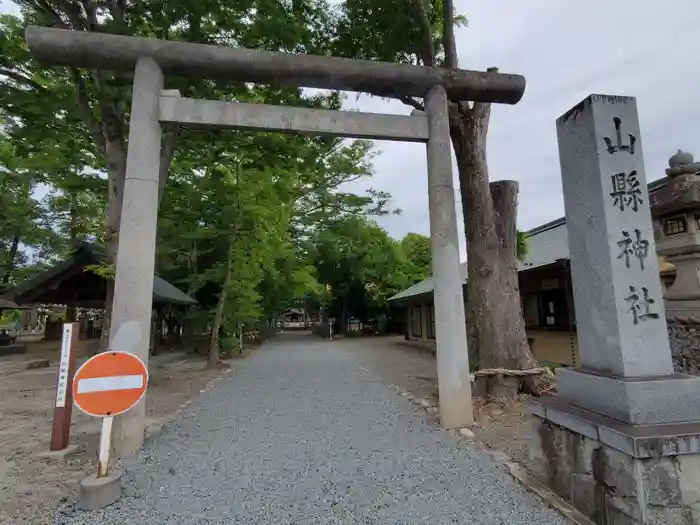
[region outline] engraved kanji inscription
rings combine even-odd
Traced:
[[[616,244],[621,248],[621,252],[617,258],[619,259],[623,259],[627,268],[630,268],[632,259],[634,258],[638,259],[641,269],[644,270],[644,260],[648,257],[649,251],[649,241],[643,238],[641,230],[635,228],[633,237],[628,231],[622,231],[623,239]]]
[[[633,286],[629,286],[630,295],[624,299],[628,303],[629,307],[628,311],[632,313],[633,317],[633,321],[635,325],[641,321],[645,321],[651,319],[659,319],[659,314],[652,311],[652,308],[656,301],[653,298],[649,297],[649,292],[647,288],[642,286],[640,290]]]
[[[632,133],[627,133],[629,140],[628,144],[623,144],[622,133],[622,121],[617,117],[613,118],[616,134],[616,140],[615,144],[610,137],[604,137],[603,140],[605,141],[608,153],[612,155],[620,151],[626,151],[633,155],[635,150],[636,137]]]
[[[637,171],[634,170],[628,173],[618,173],[611,176],[612,190],[610,195],[613,199],[613,205],[617,207],[622,211],[626,209],[630,209],[636,212],[643,201],[641,197],[642,192],[639,181],[637,177]]]

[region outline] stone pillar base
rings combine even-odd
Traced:
[[[98,477],[94,474],[83,479],[80,483],[80,489],[78,505],[80,509],[90,511],[100,509],[108,506],[118,501],[121,497],[121,472],[113,471],[106,476],[102,477]]]
[[[690,421],[700,421],[700,377],[681,374],[646,378],[623,378],[601,375],[579,369],[558,368],[556,372],[559,398],[581,408],[634,425],[672,424]]]
[[[700,525],[700,423],[690,423],[659,425],[629,425],[570,405],[555,397],[531,400],[528,407],[533,416],[533,431],[530,444],[528,467],[536,477],[573,505],[578,510],[599,524],[643,525],[660,524]]]

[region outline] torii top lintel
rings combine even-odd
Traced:
[[[363,92],[389,97],[409,96],[422,97],[434,85],[443,85],[450,100],[516,104],[522,97],[525,87],[525,77],[518,75],[429,67],[333,57],[275,52],[144,38],[52,28],[29,26],[26,30],[26,38],[29,49],[33,56],[47,64],[109,70],[134,70],[137,60],[142,57],[152,57],[166,73],[184,77],[278,84],[324,89]]]

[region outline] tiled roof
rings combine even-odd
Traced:
[[[25,282],[7,294],[3,299],[15,303],[24,304],[29,296],[33,296],[49,283],[74,267],[101,263],[104,259],[104,252],[102,248],[93,244],[85,243],[78,248],[64,261],[57,264],[53,267],[42,272],[33,278]],[[196,300],[156,274],[153,283],[153,299],[155,303],[177,304],[188,305],[197,304]]]
[[[17,304],[12,301],[5,299],[4,299],[0,297],[0,309],[13,309],[17,308]]]
[[[391,301],[398,300],[422,295],[433,291],[433,286],[432,277],[431,277],[416,284],[402,291],[387,300]],[[467,266],[466,262],[460,265],[460,271],[463,283],[467,283]]]
[[[519,271],[530,269],[550,264],[560,259],[568,259],[568,243],[565,223],[562,219],[548,224],[548,228],[541,227],[532,233],[526,231],[528,251],[526,260],[519,264]],[[393,301],[421,295],[433,292],[432,278],[428,278],[400,292],[388,300]],[[460,271],[464,285],[467,281],[467,262],[460,264]]]
[[[525,232],[527,240],[527,255],[524,261],[519,264],[519,271],[527,270],[550,264],[562,259],[568,259],[569,255],[567,231],[564,217],[558,219],[542,225]],[[394,301],[422,295],[433,292],[433,283],[431,277],[400,292],[389,299],[389,301]],[[648,184],[648,189],[651,193],[661,187],[669,179],[663,178]],[[460,271],[464,285],[467,281],[467,262],[460,264]]]

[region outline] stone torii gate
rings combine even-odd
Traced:
[[[27,28],[26,38],[31,54],[43,63],[94,69],[134,71],[133,93],[110,337],[110,349],[132,352],[148,363],[148,355],[157,222],[161,123],[175,123],[188,126],[322,134],[357,138],[427,143],[429,204],[441,425],[451,429],[473,424],[470,378],[459,255],[448,115],[448,100],[516,104],[524,93],[525,79],[518,75],[481,72],[224,47],[32,26]],[[385,97],[424,97],[425,111],[406,116],[310,109],[183,98],[164,90],[164,74],[196,78],[290,85],[300,87],[363,92]],[[117,454],[126,455],[143,446],[146,407],[143,403],[121,417],[114,440]]]

